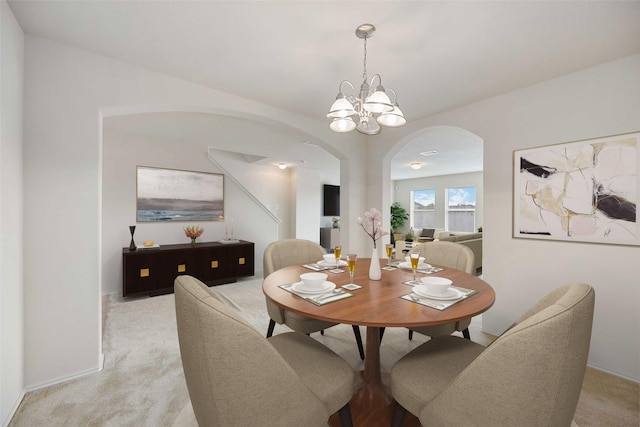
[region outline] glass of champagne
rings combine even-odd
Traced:
[[[347,257],[347,261],[348,269],[350,277],[350,283],[353,284],[353,279],[355,268],[357,256],[356,254],[348,254]]]
[[[411,267],[413,271],[413,279],[411,283],[414,285],[419,284],[421,283],[416,280],[416,272],[419,262],[420,254],[418,253],[410,253],[410,257]]]
[[[393,246],[392,244],[389,244],[385,245],[386,254],[388,259],[387,263],[387,267],[389,267],[393,251]]]
[[[341,253],[341,246],[335,246],[334,249],[334,254],[336,261],[336,270],[339,269],[339,264]]]

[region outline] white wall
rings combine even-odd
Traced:
[[[319,179],[319,172],[312,170],[307,170],[297,169],[291,171],[295,188],[295,200],[291,206],[293,210],[292,215],[295,215],[295,238],[304,239],[319,243],[320,239],[320,215],[322,199],[321,185]]]
[[[1,42],[0,51],[0,236],[0,425],[6,425],[20,402],[24,388],[24,374],[23,267],[23,135],[23,58],[24,36],[20,27],[6,2],[2,0],[0,4],[0,38]]]
[[[534,302],[554,288],[576,281],[590,283],[596,290],[596,303],[589,360],[591,366],[635,380],[640,380],[640,263],[640,247],[512,239],[512,160],[513,150],[631,132],[640,130],[640,54],[618,60],[408,124],[403,130],[405,139],[429,126],[450,125],[466,129],[484,139],[484,166],[483,277],[496,291],[496,303],[483,317],[483,328],[494,333],[500,333]],[[398,141],[382,140],[376,145],[369,161],[390,160]],[[380,200],[390,192],[384,185],[389,175],[380,174],[376,181],[384,191],[377,196]]]
[[[357,185],[362,179],[361,143],[348,144],[353,136],[334,137],[322,120],[313,120],[74,48],[28,35],[25,39],[24,158],[25,186],[25,247],[25,381],[27,388],[35,388],[94,371],[100,367],[101,347],[101,239],[102,217],[100,188],[102,141],[101,114],[112,115],[149,111],[195,111],[207,113],[223,113],[261,122],[295,123],[323,147],[341,161],[341,182],[343,186]],[[345,214],[364,209],[362,200],[354,200],[345,205]],[[126,228],[118,239],[120,248],[128,242]],[[346,226],[342,230],[347,239],[358,239]],[[261,230],[247,230],[248,236]]]
[[[392,182],[396,201],[410,213],[411,211],[410,196],[410,192],[414,190],[422,190],[431,189],[436,191],[436,221],[435,228],[440,229],[445,229],[445,192],[447,188],[458,187],[476,187],[476,209],[475,218],[476,222],[475,229],[483,225],[483,172],[470,173],[438,176],[404,180],[398,180]],[[409,230],[410,219],[400,230],[405,233]]]

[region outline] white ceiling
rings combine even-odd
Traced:
[[[384,85],[397,91],[399,103],[408,120],[414,120],[619,58],[640,52],[640,1],[201,1],[7,1],[25,32],[75,46],[323,121],[341,80],[348,79],[358,86],[362,75],[362,40],[355,38],[354,31],[359,24],[370,22],[377,27],[376,35],[368,41],[368,75],[381,74]],[[448,147],[463,151],[464,145],[477,146],[477,142],[458,137],[451,140],[436,132],[428,133],[400,153],[391,168],[404,170],[417,150],[436,149],[442,154],[425,160],[435,163],[449,159]],[[470,170],[481,170],[482,163],[470,161],[476,156],[468,156]],[[394,179],[405,177],[394,172]],[[447,167],[448,173],[460,172]]]

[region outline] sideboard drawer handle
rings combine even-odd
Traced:
[[[245,258],[243,257],[241,258],[239,258],[239,265],[244,265],[245,263]]]
[[[149,277],[150,274],[149,269],[150,268],[143,268],[145,269],[140,269],[140,277]]]
[[[184,264],[179,264],[177,267],[177,271],[180,273],[182,273],[186,271],[186,265]]]
[[[215,261],[211,261],[211,268],[214,269],[214,268],[218,268],[218,262],[216,259]]]

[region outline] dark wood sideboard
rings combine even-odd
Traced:
[[[152,296],[173,292],[175,278],[179,275],[190,275],[195,277],[210,286],[235,282],[238,277],[254,276],[254,243],[241,240],[237,243],[226,243],[212,242],[198,243],[194,246],[188,244],[164,245],[158,248],[132,250],[123,247],[123,297],[146,293]]]

